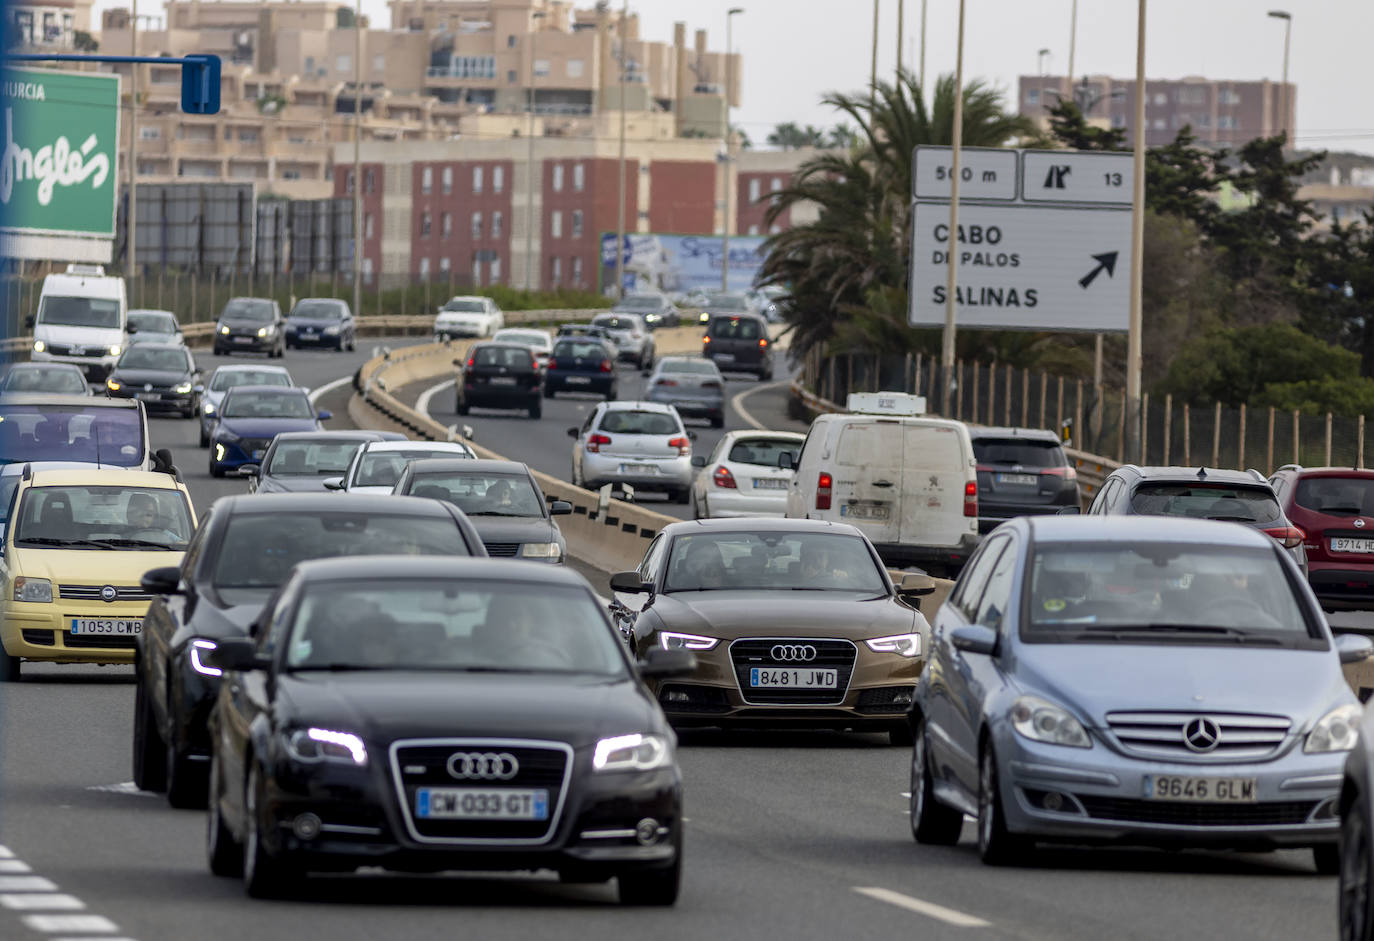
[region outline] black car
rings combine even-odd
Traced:
[[[615,364],[618,355],[610,342],[593,337],[580,337],[571,336],[557,338],[546,366],[544,396],[551,399],[559,392],[585,392],[603,395],[608,402],[618,397],[618,385]]]
[[[767,322],[762,315],[751,313],[712,315],[702,345],[702,354],[715,362],[722,372],[752,372],[761,380],[771,380],[773,373],[773,358]]]
[[[261,493],[292,492],[325,492],[324,480],[343,475],[363,442],[404,439],[402,434],[359,430],[335,431],[287,432],[276,435],[257,469],[248,464],[240,473],[247,472],[250,478],[250,492]]]
[[[114,398],[135,398],[143,402],[148,411],[173,411],[188,419],[199,417],[200,397],[204,390],[202,374],[191,353],[184,345],[142,343],[128,347],[118,359],[105,382],[107,396]]]
[[[278,303],[270,298],[238,297],[228,301],[222,311],[215,328],[213,351],[215,355],[225,355],[235,352],[264,352],[278,358],[284,355],[285,345],[284,323]]]
[[[1007,519],[1027,515],[1058,514],[1066,507],[1081,507],[1081,502],[1076,469],[1067,457],[1057,436],[1051,431],[1016,428],[970,427],[970,434],[977,464],[979,527],[980,534],[990,532]]]
[[[305,298],[296,303],[288,316],[284,330],[285,336],[284,342],[288,348],[311,347],[331,347],[340,351],[356,349],[356,334],[353,314],[348,304],[343,300],[331,298]]]
[[[565,501],[547,501],[528,466],[519,462],[496,460],[434,460],[408,462],[392,493],[444,500],[457,505],[474,526],[491,557],[508,557],[562,564],[566,557],[566,543],[553,517],[572,513],[572,505]]]
[[[456,410],[459,415],[467,415],[472,407],[526,410],[531,418],[541,418],[544,389],[544,372],[532,351],[527,347],[510,344],[481,343],[471,349],[456,386]]]
[[[187,807],[203,804],[210,743],[205,722],[218,688],[220,672],[204,659],[222,640],[245,636],[249,624],[296,563],[321,557],[383,553],[485,557],[486,552],[474,528],[455,507],[433,501],[365,496],[342,500],[334,494],[273,494],[226,497],[216,501],[202,518],[180,568],[157,568],[144,574],[142,586],[153,598],[135,647],[136,687],[133,745],[134,782],[144,790],[165,790],[172,806]]]
[[[622,903],[671,905],[677,898],[682,862],[681,782],[672,730],[640,679],[691,669],[690,653],[659,651],[636,670],[590,586],[575,572],[500,561],[366,557],[301,563],[254,623],[253,637],[224,642],[211,661],[229,672],[213,715],[207,852],[212,873],[241,875],[250,896],[290,894],[306,873],[376,867],[407,871],[555,869],[570,882],[618,880]]]

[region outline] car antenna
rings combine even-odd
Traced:
[[[1200,479],[1205,479],[1207,475],[1206,473],[1205,466],[1199,468],[1197,476]]]

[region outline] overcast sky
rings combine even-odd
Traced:
[[[1294,15],[1289,75],[1297,87],[1297,141],[1300,146],[1374,153],[1374,0],[1149,0],[1146,77],[1172,79],[1190,75],[1237,80],[1280,79],[1282,68],[1284,23],[1266,16],[1266,11],[1284,3]],[[734,43],[744,57],[743,102],[733,117],[759,144],[780,121],[830,125],[836,117],[818,101],[829,90],[861,90],[869,79],[872,36],[871,0],[633,0],[630,7],[640,13],[643,38],[671,42],[674,20],[686,19],[690,31],[706,27],[711,49],[724,47],[726,9],[738,5],[746,10],[734,19]],[[1059,74],[1068,68],[1071,0],[967,0],[965,76],[985,78],[1013,92],[1017,75],[1036,73],[1038,49],[1051,49],[1046,71]],[[1136,65],[1136,0],[1080,0],[1075,70],[1132,78]],[[927,78],[954,70],[958,0],[928,0]],[[896,66],[898,0],[880,0],[879,71],[890,75]],[[921,0],[905,0],[907,61],[914,66],[919,54]],[[362,0],[375,25],[389,22],[385,0]],[[127,0],[100,0],[96,8],[126,4]]]

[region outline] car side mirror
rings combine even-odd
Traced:
[[[234,637],[219,640],[215,649],[207,652],[203,659],[208,665],[223,670],[242,671],[265,670],[270,668],[271,660],[258,654],[257,641],[251,637]]]
[[[325,489],[331,491],[342,491],[344,488],[344,477],[331,477],[323,480],[322,484]]]
[[[609,583],[612,590],[632,594],[640,594],[649,592],[652,588],[651,584],[643,582],[638,572],[631,571],[612,574]]]
[[[571,427],[567,429],[567,436],[574,439],[578,438],[580,433],[579,429],[576,427]]]
[[[154,471],[164,473],[177,477],[178,472],[173,462],[173,456],[169,449],[163,448],[157,450],[154,454]]]
[[[792,452],[784,451],[779,453],[777,460],[777,466],[782,469],[791,470],[795,468],[795,460]]]
[[[1081,505],[1071,505],[1060,507],[1057,511],[1057,515],[1081,515],[1083,511]]]
[[[138,332],[136,325],[131,323],[127,323],[125,329],[127,334],[132,336]]]
[[[569,515],[573,513],[573,507],[570,502],[558,500],[550,504],[549,509],[550,516]]]
[[[140,586],[146,593],[156,595],[173,595],[184,594],[180,587],[181,577],[180,569],[174,566],[155,568],[144,573],[140,580]]]
[[[1374,641],[1367,636],[1352,634],[1338,634],[1335,638],[1335,644],[1341,664],[1349,664],[1360,663],[1374,656]]]
[[[31,328],[35,325],[36,319],[34,315],[27,315],[24,322],[26,327]]]
[[[910,573],[903,576],[897,590],[898,595],[904,599],[917,598],[934,593],[937,587],[933,579],[928,574]]]
[[[665,650],[657,647],[650,650],[638,666],[641,677],[648,679],[662,679],[686,676],[695,672],[697,668],[697,658],[689,651],[679,649],[673,650]]]
[[[261,474],[261,466],[257,464],[246,464],[240,466],[237,471],[239,476],[247,478],[258,478]]]
[[[698,468],[704,468],[706,465],[706,457],[698,455],[691,458],[691,466]]]
[[[951,634],[951,642],[956,649],[974,654],[992,655],[996,653],[998,646],[998,634],[990,628],[980,625],[969,625],[954,630]]]
[[[690,440],[695,442],[698,438],[698,433],[693,430],[686,430],[686,436]]]
[[[193,391],[197,394],[203,394],[205,390],[205,385],[198,383],[193,387]]]
[[[320,421],[328,421],[333,417],[331,411],[327,410],[321,410],[317,412],[317,419]]]

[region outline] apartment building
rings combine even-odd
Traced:
[[[1169,144],[1183,127],[1188,126],[1201,143],[1220,146],[1236,146],[1258,137],[1273,136],[1296,128],[1296,85],[1267,81],[1212,80],[1200,77],[1187,77],[1176,80],[1147,80],[1145,94],[1146,147]],[[1022,75],[1018,81],[1018,111],[1044,125],[1048,110],[1063,98],[1071,98],[1080,104],[1086,117],[1126,131],[1128,143],[1134,142],[1135,80],[1092,74],[1076,80],[1066,76]]]
[[[73,51],[78,33],[89,33],[91,29],[91,8],[94,0],[15,0],[4,5],[4,16],[7,21],[4,33],[14,52],[34,52],[45,50]]]

